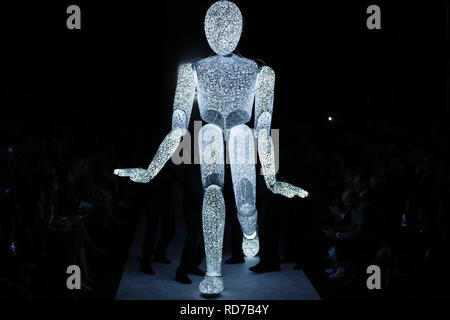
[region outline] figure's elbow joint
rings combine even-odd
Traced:
[[[258,137],[259,131],[262,130],[266,130],[269,135],[271,128],[271,126],[272,116],[270,112],[266,111],[263,111],[258,117],[256,123],[256,128],[255,133],[256,137]]]
[[[178,129],[182,130],[182,137],[186,134],[188,126],[188,117],[186,113],[183,109],[175,107],[175,108],[172,115],[172,130],[176,130]]]

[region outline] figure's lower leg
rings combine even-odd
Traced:
[[[242,250],[247,257],[253,257],[259,252],[259,242],[257,234],[257,213],[255,204],[256,198],[255,146],[254,139],[251,129],[245,125],[239,125],[231,129],[229,139],[229,152],[234,191],[239,220],[243,234]]]
[[[223,136],[221,128],[211,124],[204,125],[199,133],[199,151],[201,167],[202,183],[205,189],[202,212],[203,228],[207,269],[206,275],[199,285],[200,292],[205,295],[216,295],[223,291],[223,281],[221,274],[222,251],[225,219],[225,204],[221,189],[224,181],[224,159]]]
[[[218,185],[211,185],[206,188],[204,196],[202,213],[206,260],[207,269],[205,278],[200,282],[199,289],[202,294],[209,295],[216,295],[223,291],[223,280],[221,276],[222,253],[225,218],[225,204],[221,189]]]
[[[257,224],[257,212],[255,208],[248,210],[242,209],[238,211],[238,218],[240,222],[243,233],[243,237],[242,248],[243,252],[246,257],[252,257],[256,256],[259,251],[259,240],[256,226]]]

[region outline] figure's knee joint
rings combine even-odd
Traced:
[[[205,188],[205,194],[206,192],[209,193],[214,193],[220,191],[221,193],[221,186],[216,184],[211,184],[206,187]]]
[[[269,132],[271,127],[272,116],[269,112],[265,111],[258,117],[256,125],[256,131],[255,133],[257,138],[258,136],[259,131],[264,130],[267,132]]]
[[[255,239],[257,235],[257,231],[254,231],[252,234],[248,235],[247,236],[244,232],[243,236],[247,239],[250,240]]]
[[[220,173],[212,173],[210,174],[204,178],[204,182],[205,190],[205,192],[207,188],[214,186],[221,188],[223,187],[223,182],[224,178],[222,174]]]
[[[187,120],[187,116],[185,111],[181,109],[178,108],[174,110],[172,116],[172,130],[178,129],[182,129],[184,134],[188,126]]]

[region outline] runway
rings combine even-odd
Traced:
[[[145,275],[139,271],[140,250],[144,234],[144,218],[140,219],[129,255],[116,295],[116,300],[205,300],[199,293],[198,286],[203,277],[189,275],[192,281],[192,285],[183,285],[174,281],[175,272],[178,265],[185,234],[183,219],[177,219],[178,223],[175,237],[168,249],[167,257],[173,262],[169,265],[155,263],[151,265],[157,274],[151,275]],[[255,274],[247,269],[258,263],[259,258],[247,258],[245,264],[229,265],[223,265],[223,273],[225,289],[221,295],[214,299],[235,300],[320,300],[320,296],[302,271],[293,270],[294,264],[283,264],[281,271],[262,274]],[[201,267],[205,271],[204,261]],[[225,253],[224,260],[229,256]]]

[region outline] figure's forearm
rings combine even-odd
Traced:
[[[172,119],[172,130],[165,138],[161,144],[155,156],[149,166],[148,171],[151,177],[154,177],[171,157],[176,150],[184,134],[186,134],[188,127],[194,99],[196,87],[196,75],[191,63],[180,65],[178,74],[177,85],[174,99]]]
[[[177,129],[173,130],[166,136],[161,144],[158,149],[156,154],[153,159],[149,165],[147,170],[152,178],[156,176],[166,163],[170,159],[177,148],[180,142],[183,135],[183,129]]]
[[[262,172],[267,186],[270,190],[274,186],[276,182],[276,178],[275,157],[273,144],[271,136],[269,134],[269,130],[264,129],[259,131],[258,138],[258,152],[261,164]]]
[[[286,182],[277,181],[276,176],[275,157],[273,144],[271,136],[269,134],[269,130],[263,129],[259,130],[258,141],[258,150],[259,156],[261,163],[262,171],[267,187],[274,193],[283,195],[289,198],[291,198],[295,196],[299,196],[303,198],[308,196],[308,192],[298,187],[292,185]]]

